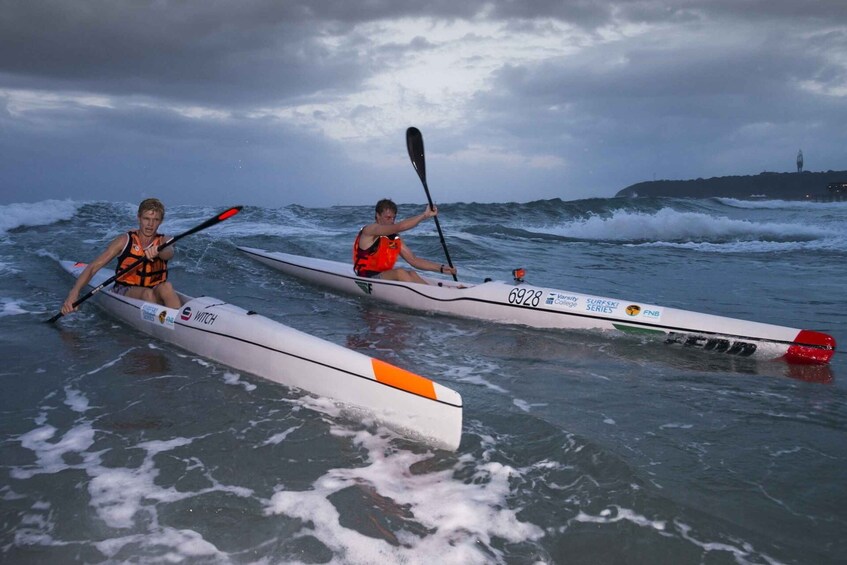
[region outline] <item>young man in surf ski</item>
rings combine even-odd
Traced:
[[[141,259],[141,263],[121,277],[114,284],[113,291],[128,297],[165,305],[170,308],[179,308],[181,303],[171,283],[167,281],[167,263],[174,255],[174,246],[168,246],[159,253],[159,247],[168,239],[157,231],[164,218],[165,212],[164,206],[158,199],[150,198],[140,202],[137,215],[139,229],[129,231],[115,237],[105,250],[83,270],[68,295],[61,309],[63,316],[75,310],[73,304],[78,298],[81,291],[98,271],[117,257],[116,274]]]
[[[373,277],[389,280],[427,284],[416,271],[402,268],[393,268],[399,256],[416,269],[438,272],[445,274],[456,274],[456,268],[418,257],[402,241],[398,233],[412,229],[423,221],[437,215],[437,207],[433,208],[427,206],[423,213],[395,223],[397,212],[397,205],[389,199],[382,199],[376,204],[375,222],[362,228],[356,238],[353,248],[353,261],[356,274],[363,277]]]

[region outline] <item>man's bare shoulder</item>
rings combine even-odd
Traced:
[[[375,238],[381,236],[391,235],[398,232],[396,224],[386,225],[377,223],[373,223],[362,228],[362,236],[371,238]]]
[[[379,228],[379,224],[375,223],[374,223],[364,226],[361,230],[361,234],[363,235],[367,235],[369,236],[374,235],[375,228]]]
[[[112,240],[108,245],[106,249],[106,253],[112,253],[116,255],[121,252],[126,245],[129,239],[129,235],[125,232],[115,236]]]

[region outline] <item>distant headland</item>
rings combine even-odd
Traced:
[[[693,180],[661,180],[640,182],[629,186],[619,191],[616,197],[654,196],[687,197],[695,198],[726,197],[742,199],[759,198],[794,200],[847,200],[847,171],[812,172],[804,171],[780,173],[770,172],[763,172],[757,175],[715,177],[706,179],[700,178]]]

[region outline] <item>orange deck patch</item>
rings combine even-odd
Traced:
[[[426,378],[387,363],[377,359],[372,359],[372,366],[377,381],[418,395],[433,399],[437,399],[432,381]]]

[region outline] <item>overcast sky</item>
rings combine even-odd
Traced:
[[[52,199],[135,201],[157,195],[170,204],[302,206],[369,205],[385,195],[400,203],[427,201],[406,151],[405,128],[416,125],[424,135],[429,189],[436,202],[497,202],[606,197],[637,181],[793,171],[800,148],[808,171],[847,170],[847,4],[842,0],[562,0],[558,1],[394,0],[0,0],[0,204]]]

